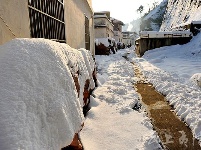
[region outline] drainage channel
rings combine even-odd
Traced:
[[[197,150],[201,149],[201,148],[198,142],[193,136],[191,131],[189,127],[177,117],[165,99],[166,98],[155,90],[152,84],[146,83],[144,81],[143,76],[140,71],[138,67],[134,64],[135,75],[141,80],[136,84],[135,85],[136,90],[141,96],[141,101],[142,103],[145,107],[148,114],[149,119],[150,118],[154,128],[158,134],[164,148],[164,149],[177,150]]]

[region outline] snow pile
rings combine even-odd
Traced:
[[[81,99],[79,100],[78,96],[72,76],[79,70],[79,81],[81,89],[83,88],[82,82],[89,78],[90,70],[89,68],[87,72],[86,62],[79,51],[71,48],[65,44],[62,44],[42,39],[15,39],[0,47],[0,82],[1,86],[0,91],[1,98],[0,103],[0,149],[8,150],[21,149],[39,149],[43,150],[50,149],[60,149],[70,144],[74,136],[81,128],[84,117],[83,118]],[[89,65],[93,66],[94,64],[90,61]],[[85,55],[90,56],[86,51]]]
[[[92,56],[90,51],[86,51],[86,49],[82,49],[84,48],[78,50],[81,52],[85,62],[84,63],[87,67],[88,73],[89,71],[89,76],[90,82],[89,87],[90,89],[87,90],[93,89],[95,88],[95,84],[93,78],[93,74],[95,70],[94,71],[95,67],[95,63]],[[82,87],[83,89],[85,88],[83,87]]]
[[[70,71],[73,76],[78,78],[79,88],[78,92],[80,103],[83,108],[84,104],[83,99],[83,94],[85,86],[85,82],[88,78],[90,81],[90,85],[88,86],[92,89],[94,89],[95,85],[92,77],[93,71],[95,67],[95,65],[92,57],[90,51],[84,49],[80,49],[79,51],[76,49],[71,48],[71,47],[66,44],[60,44],[59,42],[58,46],[63,49],[64,49],[64,55],[63,57],[63,53],[61,53],[61,58],[64,57],[65,56],[67,60],[68,61],[64,60],[68,64],[66,64],[70,70]]]
[[[190,78],[191,82],[193,82],[199,86],[200,88],[201,86],[201,73],[197,73],[195,74]]]
[[[193,39],[189,43],[182,45],[164,46],[166,47],[157,48],[153,50],[150,50],[145,53],[143,57],[144,58],[157,67],[161,68],[161,69],[169,72],[175,74],[179,75],[179,76],[183,81],[185,83],[189,82],[189,80],[193,75],[197,73],[201,73],[201,43],[201,34],[196,35],[198,36],[193,37]]]
[[[200,21],[201,19],[201,13],[198,12],[201,12],[200,1],[186,0],[188,1],[180,0],[169,0],[168,3],[167,9],[166,13],[164,17],[164,20],[161,26],[160,31],[170,31],[179,26],[182,26],[190,24],[193,21]]]
[[[119,50],[116,54],[108,56],[96,56],[96,60],[98,68],[98,74],[99,86],[93,93],[94,98],[91,95],[91,107],[92,107],[88,113],[85,123],[85,125],[80,133],[81,140],[85,150],[115,149],[156,149],[160,147],[158,137],[154,131],[149,119],[148,119],[143,111],[137,111],[133,110],[133,107],[138,104],[138,96],[134,89],[134,85],[135,81],[133,65],[122,57],[127,53],[123,50]]]

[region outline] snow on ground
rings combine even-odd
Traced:
[[[184,83],[189,82],[189,79],[195,74],[200,73],[201,75],[201,34],[196,35],[198,36],[193,37],[193,38],[190,43],[184,44],[186,45],[181,45],[167,46],[148,51],[144,54],[143,58],[144,58],[157,67],[169,72],[173,74],[177,74],[181,79]]]
[[[183,45],[178,45],[160,48],[146,52],[142,59],[135,56],[133,49],[120,50],[116,54],[108,56],[96,56],[96,58],[98,69],[98,73],[99,87],[94,91],[91,103],[92,107],[85,121],[85,125],[80,135],[83,145],[86,150],[113,149],[154,149],[150,143],[154,140],[154,144],[158,143],[150,122],[143,111],[139,112],[131,109],[137,102],[138,96],[133,88],[133,85],[137,80],[133,73],[133,68],[131,64],[120,56],[127,55],[130,61],[131,62],[135,62],[141,69],[148,82],[152,83],[158,91],[165,95],[167,100],[175,109],[176,114],[191,128],[192,132],[197,139],[201,140],[201,90],[197,83],[201,78],[201,44],[200,46],[201,33],[198,36],[194,37],[190,43]]]
[[[57,150],[70,144],[75,134],[79,131],[84,120],[82,109],[83,98],[79,100],[72,76],[74,74],[79,70],[80,74],[79,75],[80,91],[83,91],[85,80],[89,78],[90,70],[89,65],[93,66],[92,58],[89,58],[87,66],[85,65],[87,61],[88,52],[84,51],[83,49],[79,51],[71,48],[66,44],[62,44],[48,40],[40,39],[14,39],[0,47],[0,96],[1,94],[0,103],[0,150],[16,150],[20,149],[39,150]],[[84,58],[81,56],[85,54]]]
[[[96,60],[98,68],[98,73],[99,87],[93,92],[93,96],[91,96],[91,110],[89,111],[82,130],[80,134],[81,140],[85,150],[116,149],[124,149],[128,150],[135,149],[156,149],[160,147],[155,131],[153,131],[152,126],[144,111],[138,111],[131,109],[138,104],[138,96],[133,87],[136,80],[134,76],[134,72],[133,65],[122,57],[127,51],[123,50],[119,50],[116,54],[108,56],[96,56]]]
[[[137,63],[143,72],[144,76],[147,78],[148,82],[153,83],[157,91],[161,92],[165,95],[167,100],[175,109],[176,114],[190,127],[195,137],[201,141],[201,101],[200,103],[201,97],[201,89],[197,81],[201,81],[201,37],[201,33],[192,39],[190,43],[183,45],[178,45],[166,47],[159,48],[154,50],[147,51],[143,57],[144,58],[137,58],[131,57],[131,60]]]

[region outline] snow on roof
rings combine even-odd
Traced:
[[[114,23],[122,25],[125,25],[123,22],[117,19],[110,17],[110,20]]]
[[[0,86],[1,84],[0,93],[1,97],[0,104],[0,149],[60,149],[70,144],[74,136],[80,129],[84,119],[82,111],[82,105],[79,99],[72,76],[78,69],[80,73],[79,79],[81,90],[84,85],[80,84],[89,76],[87,70],[90,72],[89,65],[85,66],[86,59],[83,58],[82,54],[89,55],[85,50],[80,51],[71,48],[67,45],[43,39],[14,39],[0,47]],[[94,65],[90,57],[90,67]]]
[[[107,18],[106,14],[101,14],[103,15],[94,15],[94,18]]]
[[[154,31],[141,31],[140,33],[140,37],[143,38],[156,38],[171,37],[176,37],[180,36],[181,37],[189,37],[191,36],[191,32],[187,30],[188,31],[162,31],[164,32],[160,31],[162,32]]]

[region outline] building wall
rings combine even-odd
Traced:
[[[28,38],[30,37],[29,22],[29,17],[28,6],[27,8],[28,3],[27,0],[1,0],[0,5],[0,44],[3,44],[8,41],[14,38]]]
[[[93,24],[94,26],[93,19],[93,12],[91,6],[91,0],[86,1],[76,0],[65,0],[64,3],[64,7],[65,13],[64,11],[65,18],[66,38],[67,44],[74,48],[85,48],[85,15],[87,16],[89,20],[90,36],[90,50],[94,56],[94,29]],[[90,3],[87,2],[89,1]]]
[[[129,38],[123,38],[122,41],[124,44],[130,44],[131,43],[131,39]]]
[[[95,29],[95,38],[106,38],[111,37],[109,38],[114,38],[113,24],[106,18],[102,17],[100,18],[96,18],[94,19]]]
[[[95,28],[95,38],[106,38],[107,37],[106,32],[106,27],[102,27],[100,28]]]
[[[65,18],[65,26],[66,30],[65,31],[67,44],[74,48],[85,48],[85,15],[89,18],[90,34],[90,49],[93,55],[94,55],[94,43],[93,12],[91,2],[91,0],[64,0]],[[26,0],[1,0],[0,5],[0,44],[2,44],[14,38],[30,38],[30,24],[28,7],[28,1]]]
[[[118,31],[114,31],[114,39],[118,42],[123,42],[122,39],[123,39],[123,35],[122,32]]]

